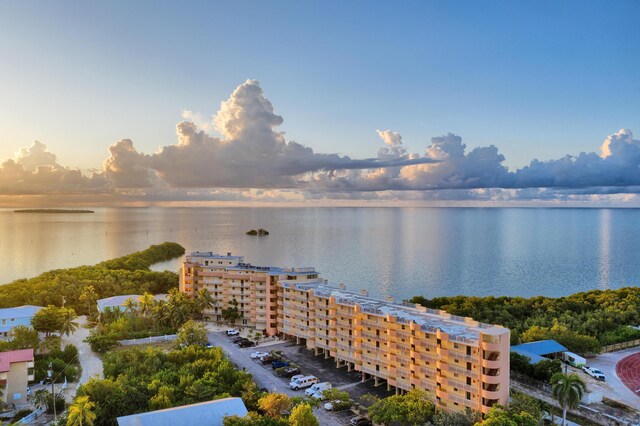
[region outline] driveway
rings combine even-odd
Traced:
[[[603,394],[608,398],[620,401],[634,408],[640,407],[640,396],[635,394],[625,386],[619,378],[616,372],[616,365],[624,358],[630,355],[640,353],[640,348],[633,348],[599,355],[596,357],[588,360],[588,365],[598,368],[604,372],[606,377],[606,382],[610,390]]]
[[[240,348],[233,344],[230,338],[226,336],[224,332],[209,332],[208,335],[209,340],[213,345],[221,347],[227,355],[240,369],[244,369],[253,376],[254,380],[259,386],[267,389],[271,392],[283,393],[289,396],[303,396],[304,394],[300,391],[295,391],[289,388],[288,382],[281,378],[275,376],[270,368],[265,368],[260,364],[251,358],[250,354],[258,350],[265,350],[267,351],[280,349],[292,343],[285,342],[275,345],[269,345],[267,349],[257,348]],[[340,426],[346,424],[337,420],[336,417],[322,408],[313,410],[319,421],[322,426]]]
[[[62,336],[62,345],[70,343],[76,346],[79,352],[79,359],[82,371],[78,384],[84,383],[93,377],[103,378],[103,362],[91,349],[88,343],[84,342],[84,339],[89,336],[91,330],[86,328],[87,320],[87,316],[81,316],[76,319],[80,327],[71,336]]]

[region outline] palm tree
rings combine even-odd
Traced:
[[[125,312],[134,315],[137,313],[137,306],[138,306],[136,302],[133,298],[129,298],[124,301],[123,306],[125,308]]]
[[[574,409],[578,407],[583,395],[586,390],[586,385],[578,375],[574,373],[571,374],[557,373],[552,376],[550,381],[552,385],[552,394],[558,401],[563,410],[563,416],[562,425],[566,425],[566,417],[567,409]]]
[[[95,403],[91,402],[88,396],[82,396],[77,398],[75,402],[69,407],[68,414],[67,426],[93,426],[94,422],[96,419],[96,415],[93,410],[95,407]]]
[[[211,293],[205,289],[199,289],[196,294],[195,297],[198,309],[201,317],[205,316],[204,315],[204,310],[212,308],[216,303],[216,302],[211,295]]]
[[[79,297],[79,300],[87,302],[88,308],[88,315],[91,316],[91,309],[92,307],[96,302],[98,298],[97,292],[93,286],[87,286],[83,291]]]
[[[69,336],[69,335],[74,333],[79,327],[79,326],[78,322],[72,321],[76,318],[69,316],[68,316],[64,321],[61,326],[59,332],[60,330],[60,335],[64,335]]]
[[[141,313],[143,317],[147,317],[152,311],[153,305],[155,300],[152,294],[146,292],[138,298],[138,303]]]

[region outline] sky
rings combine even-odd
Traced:
[[[179,2],[157,1],[116,2],[46,1],[4,1],[0,9],[0,205],[29,204],[174,203],[227,201],[300,202],[342,201],[409,202],[467,202],[638,203],[640,143],[633,132],[640,133],[640,26],[636,24],[640,6],[636,1],[435,2],[295,1]]]

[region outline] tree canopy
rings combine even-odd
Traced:
[[[162,244],[150,246],[148,249],[103,262],[96,265],[48,271],[34,278],[17,280],[11,283],[0,286],[0,308],[19,306],[27,304],[42,306],[54,305],[70,307],[80,314],[90,314],[92,309],[91,302],[98,299],[123,294],[149,292],[153,294],[164,293],[178,285],[178,275],[173,272],[155,272],[148,269],[152,264],[172,259],[184,254],[184,248],[177,243],[167,242]]]
[[[100,380],[93,378],[79,388],[77,397],[87,396],[95,405],[96,420],[94,426],[115,425],[117,417],[130,414],[195,403],[232,396],[241,396],[249,409],[256,409],[259,393],[250,375],[237,369],[218,347],[209,349],[196,346],[190,346],[185,348],[165,352],[159,348],[131,349],[107,353],[104,358],[104,379]]]
[[[512,343],[550,338],[557,340],[572,351],[582,353],[597,352],[600,346],[640,338],[640,331],[627,326],[640,324],[640,287],[628,287],[614,290],[594,290],[573,294],[566,297],[554,298],[540,296],[530,298],[514,297],[484,297],[466,296],[440,297],[432,299],[416,296],[411,301],[433,309],[441,309],[455,315],[468,316],[482,322],[501,325],[512,330]]]

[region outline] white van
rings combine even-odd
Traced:
[[[289,387],[294,390],[297,390],[314,385],[319,382],[319,378],[309,375],[311,376],[306,376],[297,380],[290,382]]]
[[[305,394],[309,396],[313,396],[317,399],[321,399],[323,390],[331,389],[332,387],[331,383],[327,382],[322,382],[324,383],[318,383],[314,385],[310,388],[305,391]]]

